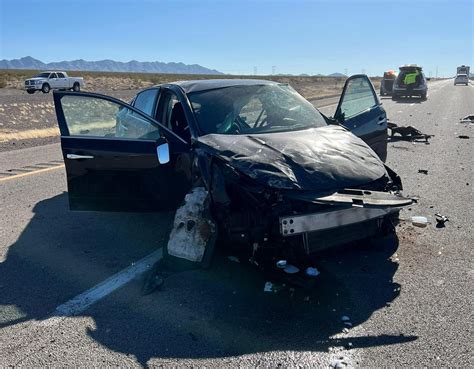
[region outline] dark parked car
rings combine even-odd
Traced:
[[[412,201],[400,196],[401,184],[399,177],[382,162],[376,152],[384,158],[386,154],[386,117],[369,79],[363,74],[347,79],[334,119],[326,117],[288,85],[269,81],[247,80],[211,80],[176,82],[147,89],[139,93],[130,105],[111,97],[89,93],[55,92],[54,97],[67,176],[70,206],[72,210],[152,211],[176,209],[193,188],[201,188],[209,197],[209,216],[217,226],[219,237],[227,241],[222,243],[265,261],[283,257],[289,260],[300,259],[316,251],[351,240],[368,237],[380,232],[386,222]],[[195,223],[180,222],[177,226],[189,231]]]
[[[410,98],[414,96],[418,96],[422,99],[425,100],[427,97],[428,88],[427,84],[427,80],[423,72],[421,67],[414,64],[410,64],[399,67],[400,71],[397,77],[393,86],[392,99],[396,100],[401,97],[406,97]],[[409,81],[411,75],[413,77],[413,81]]]

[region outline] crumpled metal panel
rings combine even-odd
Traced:
[[[371,148],[360,139],[341,126],[328,126],[319,128],[289,132],[248,135],[232,135],[210,134],[199,138],[200,147],[205,150],[223,159],[236,169],[252,178],[262,185],[277,189],[320,191],[336,190],[346,188],[353,188],[379,179],[383,177],[390,179],[383,163]]]

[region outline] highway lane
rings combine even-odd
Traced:
[[[390,120],[400,125],[412,125],[427,133],[435,134],[430,145],[396,142],[390,143],[388,162],[403,178],[406,194],[420,197],[419,204],[401,215],[408,219],[412,214],[433,216],[438,211],[451,216],[445,229],[436,229],[433,223],[424,229],[413,228],[407,221],[398,230],[399,240],[387,239],[331,253],[316,261],[321,277],[309,300],[299,291],[292,297],[287,293],[272,295],[262,294],[264,279],[251,268],[218,257],[211,271],[191,271],[171,276],[162,290],[146,297],[140,294],[141,280],[134,281],[77,316],[53,320],[47,318],[55,308],[154,251],[165,242],[172,215],[140,214],[72,213],[67,210],[64,170],[58,169],[0,182],[0,311],[0,364],[47,365],[230,365],[327,365],[335,358],[343,356],[354,365],[464,365],[470,360],[472,328],[472,234],[470,228],[472,193],[471,141],[456,138],[461,134],[471,135],[471,127],[457,123],[460,118],[473,112],[473,87],[453,86],[450,80],[431,85],[428,102],[382,100]],[[0,155],[1,170],[8,155],[8,163],[18,167],[45,156],[52,161],[60,157],[58,144]],[[341,315],[349,316],[354,327],[344,334]],[[428,175],[419,174],[417,169],[428,169]]]

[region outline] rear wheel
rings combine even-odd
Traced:
[[[74,82],[73,88],[72,88],[74,92],[79,92],[80,90],[80,84],[76,82],[75,84]]]
[[[426,100],[427,98],[427,93],[425,92],[421,94],[421,98],[422,100]]]
[[[43,84],[42,88],[42,92],[44,93],[48,93],[50,92],[50,88],[49,84]]]

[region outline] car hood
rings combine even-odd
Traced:
[[[383,163],[372,149],[359,138],[340,126],[327,126],[319,128],[290,132],[249,135],[233,135],[211,134],[203,136],[198,139],[200,147],[210,153],[223,159],[237,170],[252,178],[263,185],[278,189],[320,191],[337,190],[345,188],[354,188],[377,180],[384,176],[389,177]]]
[[[35,77],[27,79],[29,81],[44,80],[48,78],[45,77]]]

